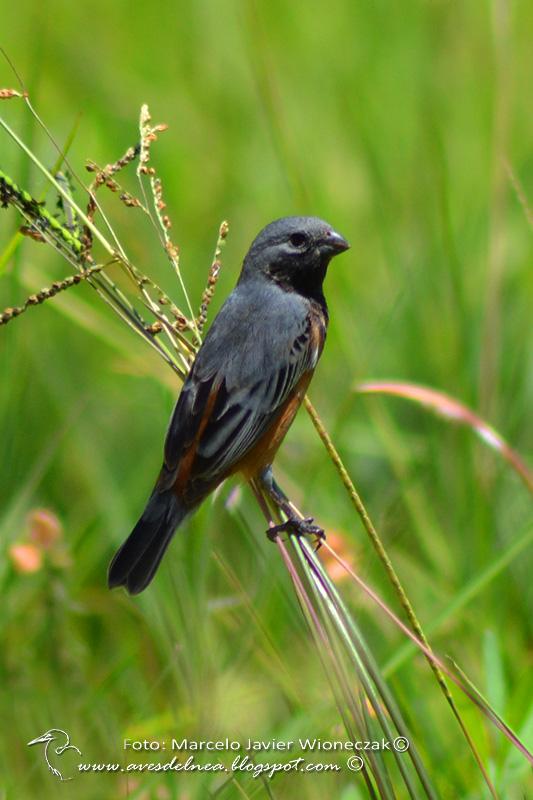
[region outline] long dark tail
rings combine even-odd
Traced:
[[[176,529],[190,510],[183,505],[172,490],[158,492],[156,489],[150,498],[142,515],[132,532],[116,553],[111,562],[108,573],[108,586],[112,588],[123,585],[130,594],[137,594],[144,590],[152,580],[169,543]]]

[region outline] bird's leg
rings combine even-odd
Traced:
[[[287,517],[286,521],[278,525],[270,527],[267,532],[267,536],[271,541],[275,540],[279,533],[284,532],[288,532],[298,536],[309,535],[315,537],[316,541],[316,550],[320,547],[322,542],[325,538],[325,533],[323,529],[313,524],[313,518],[311,517],[302,519],[298,517],[291,502],[287,496],[276,482],[273,476],[272,467],[270,466],[263,470],[259,477],[259,483],[274,503]]]

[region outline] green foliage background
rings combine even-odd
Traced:
[[[468,431],[448,425],[399,400],[362,399],[352,392],[356,380],[388,377],[425,383],[450,393],[479,411],[524,454],[531,401],[531,225],[510,174],[530,197],[533,172],[531,96],[533,13],[530,3],[429,1],[245,2],[214,0],[150,4],[21,0],[2,9],[1,43],[23,76],[35,105],[61,143],[81,114],[69,160],[81,174],[86,157],[105,165],[136,141],[139,105],[148,102],[154,119],[171,125],[154,149],[190,294],[198,304],[222,218],[232,225],[211,316],[235,283],[243,253],[260,226],[284,214],[313,213],[330,220],[352,243],[352,250],[332,265],[326,284],[332,319],[327,347],[310,392],[348,465],[435,648],[456,660],[510,724],[531,744],[531,552],[521,545],[531,533],[530,501],[519,479]],[[115,322],[86,285],[25,315],[0,333],[2,454],[0,471],[2,736],[2,798],[73,797],[74,783],[61,784],[47,773],[41,755],[25,743],[50,727],[63,727],[90,761],[127,761],[123,738],[311,737],[344,738],[339,719],[279,555],[263,536],[264,521],[245,487],[227,508],[228,486],[178,536],[152,588],[136,600],[105,589],[107,561],[138,517],[159,466],[166,423],[179,386],[155,354]],[[486,797],[476,765],[420,654],[403,653],[402,635],[349,583],[340,584],[377,658],[387,671],[442,798]],[[326,528],[342,532],[358,571],[396,607],[390,588],[305,413],[301,412],[277,460],[277,473],[296,500]],[[51,508],[61,518],[71,565],[20,576],[9,561],[8,548],[24,537],[26,514],[35,507]],[[146,776],[139,782],[101,775],[76,778],[76,797],[201,798],[210,796],[212,777]],[[457,692],[456,699],[503,798],[525,797],[528,776],[523,760]],[[0,306],[19,304],[34,289],[66,275],[65,264],[48,249],[26,240],[0,274]],[[177,293],[169,268],[147,225],[108,197],[106,201],[134,263]],[[268,787],[275,798],[366,797],[359,777],[345,770],[338,776],[286,775]],[[0,109],[49,166],[55,159],[53,148],[16,100]],[[0,166],[37,195],[43,188],[41,179],[2,134]],[[266,786],[245,776],[220,793],[220,797],[268,797]],[[0,213],[0,253],[19,223],[11,211]],[[15,85],[9,67],[0,61],[0,85]]]

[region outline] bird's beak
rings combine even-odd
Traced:
[[[349,249],[350,245],[343,236],[334,230],[331,229],[327,231],[322,240],[321,249],[334,255],[341,253]]]
[[[27,746],[29,746],[50,741],[50,737],[45,734],[44,734],[27,743]]]

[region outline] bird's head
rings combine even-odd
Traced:
[[[246,278],[253,275],[262,274],[289,289],[293,289],[304,294],[312,294],[320,290],[331,258],[349,248],[349,243],[326,222],[316,217],[291,216],[279,219],[266,226],[254,240],[244,260],[242,277]]]
[[[63,732],[56,729],[51,729],[27,743],[28,746],[39,744],[46,744],[57,739],[59,734],[63,734]]]

